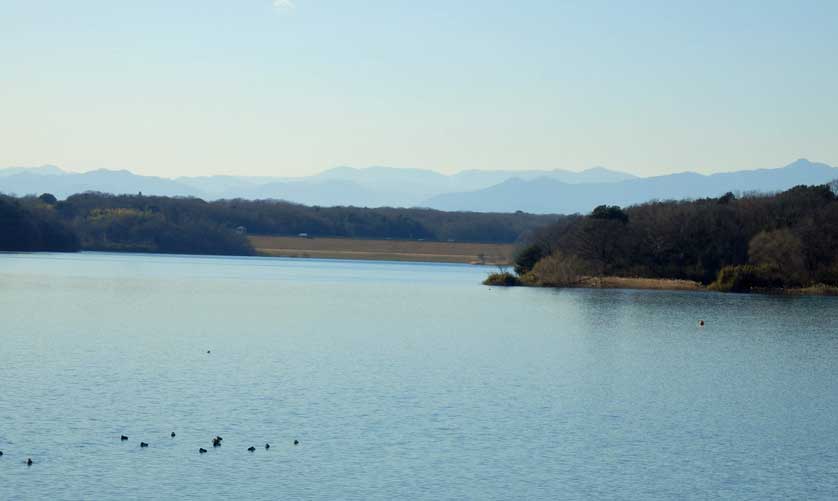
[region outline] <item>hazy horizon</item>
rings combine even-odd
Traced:
[[[165,177],[216,175],[301,177],[339,166],[388,166],[432,170],[446,174],[467,170],[583,170],[597,166],[645,177],[687,171],[710,173],[782,166],[802,157],[832,165],[838,164],[833,119],[838,113],[837,67],[826,63],[838,50],[832,24],[838,13],[838,3],[812,1],[790,4],[704,2],[700,5],[647,2],[633,6],[535,1],[525,5],[496,1],[476,3],[412,2],[210,1],[120,3],[101,1],[24,3],[0,0],[0,57],[4,59],[0,167],[53,164],[69,171],[122,168],[138,174]]]
[[[732,168],[721,170],[686,170],[672,169],[664,173],[654,173],[647,176],[634,174],[630,172],[601,165],[597,165],[583,168],[534,168],[506,169],[502,168],[492,169],[464,169],[445,172],[432,168],[386,165],[368,165],[364,166],[344,165],[338,165],[318,170],[314,169],[311,173],[294,175],[258,175],[225,173],[211,174],[196,173],[187,175],[171,174],[147,174],[122,167],[71,168],[53,163],[44,163],[36,165],[0,165],[0,171],[7,169],[35,169],[47,167],[54,167],[68,174],[83,174],[101,170],[112,171],[127,171],[137,175],[151,176],[172,179],[192,177],[255,177],[298,179],[303,179],[337,169],[351,169],[359,171],[369,169],[387,169],[425,171],[447,176],[453,176],[471,171],[501,172],[550,171],[562,171],[574,173],[580,173],[599,169],[603,169],[614,172],[633,175],[639,178],[661,176],[691,172],[708,175],[740,172],[755,170],[783,168],[801,161],[816,164],[823,164],[836,167],[828,162],[803,157],[793,160],[783,161],[774,165],[760,166],[746,169]]]

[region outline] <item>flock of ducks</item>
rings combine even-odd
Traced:
[[[224,439],[216,435],[212,440],[212,447],[221,447],[221,441]],[[34,463],[31,458],[27,458],[23,463],[27,466],[32,466]],[[122,442],[128,441],[128,437],[124,435],[119,435],[119,440]],[[198,454],[206,454],[207,450],[202,447],[198,449]],[[148,447],[148,442],[140,442],[140,447],[143,448]],[[251,446],[246,449],[251,452],[256,452],[256,447]],[[294,445],[300,445],[300,441],[294,438]],[[271,449],[271,444],[265,444],[265,450]],[[174,439],[177,435],[173,431],[170,436]],[[3,451],[0,451],[0,457],[3,457]]]
[[[222,445],[223,438],[220,436],[215,436],[211,442],[214,449]],[[202,447],[198,449],[199,454],[203,454],[208,452],[208,450]],[[139,447],[144,448],[149,446],[149,444],[141,441]],[[128,437],[125,435],[121,435],[120,440],[123,441],[127,441]],[[265,443],[264,447],[267,451],[271,447],[269,443]],[[250,452],[255,452],[256,448],[252,446],[247,449]],[[293,441],[293,445],[299,445],[300,441],[296,439]],[[173,432],[169,435],[173,438],[176,438],[176,433]],[[1,451],[0,455],[2,455]]]
[[[221,436],[215,436],[212,440],[212,444],[213,448],[221,446],[223,439]],[[30,458],[23,462],[28,466],[32,466],[35,462]],[[141,441],[139,445],[142,448],[146,448],[150,446],[147,442]],[[120,435],[120,441],[128,441],[128,436],[124,435]],[[207,450],[202,447],[197,451],[201,454],[207,453]],[[271,447],[269,443],[265,443],[264,447],[267,451]],[[255,452],[256,448],[252,446],[247,449],[250,452]],[[295,439],[293,443],[295,446],[300,444],[299,440]],[[170,435],[172,439],[176,437],[176,433],[172,432]],[[0,451],[0,458],[4,455],[3,451]]]
[[[212,445],[214,448],[222,446],[221,445],[223,438],[219,436],[215,436],[212,440]],[[32,466],[34,462],[30,457],[23,463],[28,466]],[[141,449],[149,447],[149,443],[141,441],[139,445]],[[206,454],[208,451],[202,447],[198,449],[199,454]],[[128,436],[122,434],[119,439],[124,442],[128,440]],[[271,447],[269,443],[265,443],[264,447],[267,451]],[[252,446],[247,449],[250,452],[255,452],[256,448]],[[296,446],[300,444],[299,440],[295,439],[292,444]],[[171,438],[175,438],[177,434],[173,431],[170,435]],[[0,450],[0,458],[5,454]],[[206,354],[211,354],[211,350],[207,350]]]

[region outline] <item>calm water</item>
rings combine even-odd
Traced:
[[[216,258],[101,254],[57,255],[0,255],[0,451],[0,499],[243,498],[402,499],[834,499],[838,494],[838,299],[769,297],[639,291],[497,289],[478,285],[487,269],[466,266],[252,258]],[[215,451],[209,442],[216,433],[225,439]]]

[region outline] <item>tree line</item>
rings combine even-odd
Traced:
[[[515,257],[515,276],[504,276],[502,280],[516,280],[539,285],[571,286],[589,276],[613,276],[694,280],[719,290],[738,291],[809,286],[813,284],[838,285],[838,181],[823,186],[798,186],[780,193],[765,195],[751,194],[740,198],[729,192],[722,197],[687,201],[654,201],[625,208],[604,205],[597,207],[588,215],[567,216],[532,233]]]
[[[523,213],[506,214],[451,212],[423,209],[337,207],[314,207],[273,200],[224,200],[209,202],[197,198],[121,195],[88,192],[71,196],[61,202],[48,194],[16,198],[2,195],[0,209],[0,250],[93,250],[209,254],[250,255],[255,253],[245,234],[272,235],[297,235],[303,233],[313,237],[332,237],[506,243],[518,242],[522,236],[556,220],[556,216],[535,215]],[[65,235],[69,243],[59,243],[60,235]]]

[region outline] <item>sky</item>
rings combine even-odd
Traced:
[[[106,167],[165,177],[223,174],[265,176],[303,176],[344,164],[359,167],[377,165],[431,169],[447,173],[468,169],[582,169],[600,165],[644,176],[684,171],[713,172],[781,166],[802,157],[838,166],[838,1],[653,1],[646,2],[450,0],[147,0],[131,2],[108,0],[0,0],[0,166],[58,165],[74,172]]]

